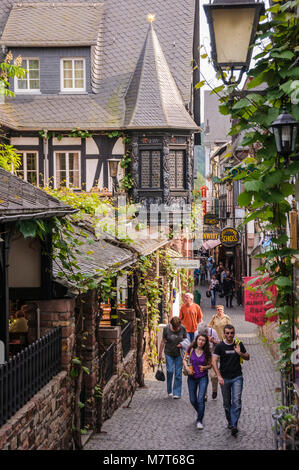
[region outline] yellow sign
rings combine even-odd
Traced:
[[[220,240],[222,245],[230,247],[236,245],[239,241],[239,233],[236,229],[229,227],[227,227],[222,230],[220,234]]]
[[[211,233],[203,233],[203,240],[218,240],[219,238],[219,233],[213,232]]]

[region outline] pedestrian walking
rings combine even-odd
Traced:
[[[167,390],[168,396],[177,399],[181,397],[182,389],[182,372],[183,360],[181,356],[181,350],[182,346],[180,343],[184,341],[187,337],[186,329],[181,323],[180,317],[173,317],[168,325],[165,326],[163,330],[163,335],[159,350],[158,361],[161,362],[162,360],[163,351],[165,350],[167,385]]]
[[[195,333],[195,340],[198,335],[202,335],[203,334],[208,336],[210,349],[212,355],[214,351],[216,345],[220,343],[220,341],[217,333],[216,330],[208,326],[206,323],[203,322],[198,324],[198,327],[196,332]],[[217,398],[218,386],[218,378],[214,369],[212,366],[210,370],[209,368],[209,377],[211,381],[212,387],[212,399],[216,399]],[[207,396],[206,394],[206,398],[207,400]]]
[[[195,285],[194,294],[194,303],[195,303],[200,306],[201,300],[201,295],[199,285],[197,285],[196,287]]]
[[[184,366],[188,373],[188,377],[187,381],[190,401],[197,413],[197,429],[203,429],[203,421],[205,409],[205,396],[209,380],[208,371],[211,367],[211,355],[208,336],[204,334],[199,334],[191,345],[184,358]]]
[[[203,317],[202,311],[199,305],[193,302],[194,297],[192,293],[186,293],[184,297],[184,305],[181,306],[179,317],[183,325],[186,329],[189,340],[192,342],[194,338],[194,332],[196,331],[198,323],[202,321]]]
[[[235,288],[235,282],[230,271],[229,272],[227,269],[225,278],[223,280],[223,291],[226,301],[226,306],[227,308],[231,308],[233,307],[232,302],[233,296],[234,298]]]
[[[231,324],[232,322],[231,318],[226,314],[224,312],[224,306],[222,305],[217,305],[216,308],[216,312],[212,317],[209,323],[208,322],[208,326],[215,329],[218,335],[220,341],[224,339],[224,328],[227,324]]]
[[[242,373],[241,360],[249,360],[250,357],[241,341],[234,340],[235,330],[234,326],[229,324],[224,327],[224,335],[225,339],[216,346],[212,358],[212,364],[215,371],[216,372],[221,389],[223,398],[223,404],[228,425],[232,435],[236,436],[238,432],[238,422],[240,417],[242,405],[243,376]],[[220,362],[220,371],[218,367],[218,359]]]
[[[205,261],[201,261],[200,266],[200,285],[204,285],[205,283],[207,270],[206,263]]]
[[[209,290],[211,294],[211,308],[215,308],[216,303],[217,291],[218,287],[219,289],[219,282],[216,277],[216,274],[214,274],[210,282],[210,283],[208,291]]]

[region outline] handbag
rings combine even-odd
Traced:
[[[211,297],[211,293],[210,290],[207,290],[206,293],[206,295],[208,298]]]
[[[157,373],[156,371],[155,378],[159,381],[165,381],[165,375],[163,371],[163,368],[162,363],[159,363]]]
[[[192,367],[192,364],[190,360],[192,351],[188,353],[186,353],[186,361],[189,368]],[[183,374],[186,376],[190,375],[188,374],[188,370],[186,368],[184,364],[183,365]]]

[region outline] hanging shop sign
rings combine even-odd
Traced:
[[[202,236],[203,240],[218,240],[219,238],[219,232],[203,232]]]
[[[207,225],[217,225],[219,222],[219,216],[218,218],[215,214],[209,213],[208,213],[204,215],[204,224]]]
[[[200,260],[198,259],[178,258],[172,258],[172,262],[177,269],[181,268],[184,269],[198,269],[200,265]]]
[[[220,239],[221,243],[223,246],[230,247],[234,246],[239,243],[240,237],[239,232],[234,228],[230,227],[226,227],[221,231],[220,235]]]
[[[262,326],[268,321],[273,321],[277,320],[277,316],[267,317],[266,318],[266,314],[269,309],[274,307],[275,299],[277,294],[277,290],[275,285],[271,286],[267,288],[268,295],[270,295],[270,299],[272,298],[273,303],[270,305],[265,303],[269,302],[269,298],[259,289],[262,281],[258,279],[253,283],[249,285],[249,282],[257,277],[244,277],[244,282],[245,286],[244,293],[245,321],[251,322],[257,325]]]

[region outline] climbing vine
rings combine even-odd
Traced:
[[[211,92],[219,95],[219,109],[222,114],[232,116],[233,124],[230,134],[232,136],[243,134],[242,145],[250,147],[249,155],[235,166],[236,174],[226,174],[222,182],[227,179],[242,180],[244,190],[238,197],[238,204],[247,210],[243,225],[253,220],[257,221],[265,235],[271,236],[271,245],[269,250],[254,257],[261,259],[262,265],[258,269],[259,275],[252,283],[258,278],[262,281],[263,288],[266,294],[268,287],[275,286],[277,290],[276,298],[269,299],[267,316],[277,315],[279,322],[277,343],[280,349],[279,369],[285,374],[291,374],[293,366],[291,359],[292,352],[293,326],[297,319],[293,287],[292,255],[298,254],[298,250],[290,248],[287,228],[288,224],[288,215],[291,210],[290,197],[294,194],[293,177],[299,173],[299,162],[291,155],[289,161],[285,161],[277,152],[274,137],[269,127],[282,111],[282,106],[299,121],[299,110],[298,99],[299,83],[298,79],[299,69],[298,64],[299,54],[298,39],[299,35],[297,10],[299,0],[283,3],[275,2],[262,18],[258,28],[255,44],[259,51],[255,58],[255,65],[249,72],[248,93],[240,92],[235,85],[217,87]],[[230,159],[233,155],[229,152],[226,157]],[[255,90],[262,85],[262,91]],[[269,308],[274,299],[275,305]],[[201,81],[197,87],[203,86]]]

